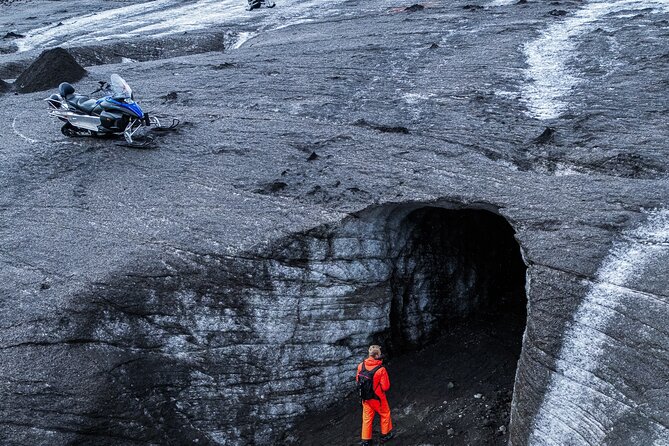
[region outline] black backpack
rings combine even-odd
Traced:
[[[379,365],[371,370],[367,370],[363,361],[360,373],[358,375],[358,380],[357,384],[360,397],[362,401],[372,400],[373,399],[380,400],[377,394],[375,393],[373,385],[374,379],[374,374],[383,366]]]

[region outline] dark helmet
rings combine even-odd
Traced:
[[[74,94],[75,90],[73,86],[66,82],[64,82],[59,85],[59,89],[60,95],[64,98],[65,98],[73,94]]]

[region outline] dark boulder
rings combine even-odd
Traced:
[[[11,89],[11,85],[8,83],[0,79],[0,93],[8,92]]]
[[[45,90],[56,87],[62,82],[76,82],[85,76],[87,72],[84,68],[80,66],[68,51],[59,47],[53,49],[44,51],[40,55],[17,79],[15,83],[17,90],[22,93],[27,93]]]
[[[23,35],[12,31],[5,34],[4,39],[5,39],[24,38],[25,36]]]
[[[549,15],[559,17],[567,15],[567,11],[563,10],[553,9],[548,13]]]
[[[402,126],[393,126],[378,124],[366,121],[365,119],[359,119],[352,124],[354,126],[376,130],[382,133],[390,133],[409,134],[410,130],[406,127]]]
[[[424,10],[424,6],[419,4],[415,4],[413,5],[405,8],[406,13],[407,12],[415,12]]]
[[[546,144],[551,142],[554,138],[556,131],[554,128],[550,127],[546,127],[542,134],[535,138],[534,142],[538,144]]]

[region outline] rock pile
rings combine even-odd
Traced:
[[[40,55],[17,79],[15,83],[17,90],[22,93],[27,93],[45,90],[56,87],[62,82],[76,82],[86,75],[86,70],[80,66],[68,51],[59,47],[53,49],[44,51]]]

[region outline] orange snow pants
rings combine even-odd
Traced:
[[[373,437],[372,433],[375,414],[378,413],[380,417],[381,431],[383,436],[392,430],[392,424],[390,410],[387,400],[384,397],[382,401],[372,400],[363,401],[362,406],[363,410],[362,417],[362,440],[371,440]]]

